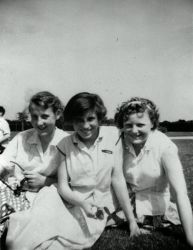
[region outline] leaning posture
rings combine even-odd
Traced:
[[[193,247],[193,219],[191,207],[187,192],[182,166],[178,156],[178,150],[175,144],[164,134],[157,129],[159,121],[159,113],[154,103],[147,99],[135,97],[137,98],[132,98],[128,101],[123,103],[117,110],[115,117],[116,123],[121,132],[124,151],[124,174],[128,187],[130,193],[133,193],[134,197],[134,211],[137,218],[140,223],[154,222],[153,227],[159,226],[161,223],[163,227],[164,222],[175,224],[179,224],[181,221],[188,243]],[[177,204],[177,208],[170,200],[170,193],[169,184],[173,190],[175,200]]]

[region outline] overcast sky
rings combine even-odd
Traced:
[[[193,0],[79,0],[0,0],[0,105],[4,105],[7,111],[6,118],[14,119],[17,112],[22,111],[27,104],[31,95],[40,90],[48,90],[59,96],[65,104],[71,96],[81,91],[87,91],[97,93],[102,97],[108,109],[108,117],[112,117],[118,104],[133,96],[140,96],[152,99],[159,107],[162,120],[193,119]]]

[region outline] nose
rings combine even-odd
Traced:
[[[44,121],[43,123],[43,119],[39,118],[37,120],[37,126],[39,126],[43,125]]]
[[[137,126],[134,125],[131,130],[133,134],[138,134],[139,131]]]
[[[89,122],[86,121],[82,123],[82,128],[87,129],[90,127]]]

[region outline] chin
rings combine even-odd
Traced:
[[[44,137],[48,135],[48,133],[46,132],[41,132],[43,133],[39,133],[40,138],[41,137]]]
[[[135,140],[131,142],[133,143],[131,144],[141,145],[139,144],[144,144],[146,140]]]
[[[88,135],[90,136],[86,136],[80,137],[84,140],[88,140],[92,138],[92,136]]]

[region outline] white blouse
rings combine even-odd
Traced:
[[[175,155],[175,159],[178,152],[176,145],[164,134],[156,130],[151,132],[143,148],[138,156],[136,156],[133,146],[131,144],[125,145],[124,154],[124,173],[126,180],[129,185],[130,189],[136,193],[136,211],[138,218],[144,215],[164,215],[170,204],[170,196],[169,185],[165,170],[164,168],[163,159],[168,153],[171,157]],[[176,169],[176,171],[182,172],[182,169]],[[176,166],[180,166],[177,163]]]

